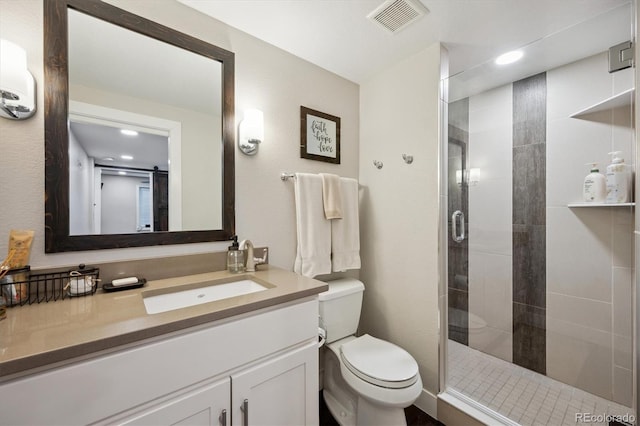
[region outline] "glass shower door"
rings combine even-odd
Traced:
[[[524,74],[484,64],[448,79],[447,141],[442,141],[446,158],[447,208],[447,347],[445,391],[504,423],[545,424],[607,423],[635,419],[633,327],[635,287],[634,252],[634,205],[584,205],[582,190],[584,177],[590,172],[586,163],[598,162],[603,173],[613,151],[622,151],[627,164],[636,169],[634,68],[609,73],[608,47],[633,37],[633,5],[625,4],[526,47],[524,58],[536,65]],[[575,37],[593,24],[602,40],[557,64],[535,54],[543,52],[546,46],[583,41]]]
[[[467,236],[468,222],[468,190],[467,155],[468,133],[468,99],[463,99],[449,105],[447,150],[448,154],[448,207],[447,211],[448,225],[447,239],[448,243],[448,316],[449,320],[448,327],[449,339],[468,346],[468,286],[467,282],[468,268],[468,240]]]

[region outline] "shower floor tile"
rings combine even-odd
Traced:
[[[634,414],[632,409],[583,391],[545,376],[463,345],[454,341],[448,340],[448,383],[452,388],[500,414],[524,426],[543,425],[574,425],[587,422],[577,420],[577,414],[582,413],[595,416]],[[600,423],[591,421],[590,425],[598,425],[609,426],[604,420]]]

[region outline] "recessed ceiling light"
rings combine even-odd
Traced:
[[[130,136],[137,136],[138,134],[138,132],[134,130],[126,129],[121,129],[120,132],[125,135]]]
[[[118,174],[121,175],[126,175],[128,174],[124,171],[118,171]]]
[[[129,155],[121,155],[120,158],[124,160],[133,160],[133,156]]]
[[[523,57],[523,52],[521,51],[511,51],[506,53],[499,56],[495,61],[495,63],[499,65],[503,65],[510,64],[517,61]]]

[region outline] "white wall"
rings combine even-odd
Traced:
[[[101,233],[106,234],[129,233],[136,233],[137,223],[137,199],[138,193],[137,186],[144,181],[148,184],[148,180],[140,177],[125,176],[102,174],[102,194]]]
[[[361,215],[361,242],[362,270],[360,275],[365,285],[364,302],[360,331],[391,341],[406,349],[418,362],[425,391],[417,404],[424,410],[435,416],[435,396],[438,392],[438,230],[439,226],[438,207],[439,92],[441,47],[438,43],[377,74],[361,85],[360,107],[361,139],[360,151]],[[404,164],[402,153],[414,155],[413,165]],[[372,163],[375,159],[384,162],[383,169],[377,169]]]
[[[110,0],[112,4],[234,52],[236,61],[236,116],[241,118],[243,109],[252,107],[262,109],[265,117],[265,140],[257,157],[245,157],[236,150],[236,229],[241,239],[249,238],[257,245],[270,246],[270,263],[292,270],[295,253],[295,216],[292,183],[280,181],[280,171],[318,172],[325,171],[358,178],[359,112],[359,89],[357,85],[193,10],[172,0]],[[33,229],[36,233],[30,262],[33,267],[68,265],[226,250],[227,242],[105,250],[44,255],[44,185],[43,30],[43,8],[41,0],[0,0],[0,37],[19,43],[28,53],[28,65],[37,82],[39,109],[34,117],[26,121],[0,120],[0,144],[3,154],[0,159],[0,197],[13,202],[0,204],[0,253],[6,253],[9,229]],[[299,158],[299,109],[301,105],[342,117],[342,165],[334,165]]]
[[[608,73],[606,52],[598,55],[552,70],[547,73],[547,306],[547,375],[630,407],[632,400],[632,345],[634,249],[633,240],[633,211],[629,207],[568,209],[567,204],[582,201],[582,185],[589,168],[584,163],[598,162],[603,173],[609,161],[608,151],[622,150],[626,162],[632,165],[635,154],[631,109],[625,108],[604,112],[585,119],[568,118],[571,114],[633,86],[633,70],[629,69],[612,74]]]
[[[469,98],[469,168],[480,168],[481,177],[478,184],[469,187],[469,285],[469,346],[511,362],[512,358],[512,225],[512,162],[513,152],[512,135],[513,131],[512,88],[510,84],[473,96]],[[474,327],[475,317],[486,327]]]
[[[199,112],[200,118],[194,121],[194,127],[201,127],[193,129],[195,133],[206,136],[202,138],[196,139],[183,128],[181,148],[181,158],[183,166],[181,170],[182,185],[182,230],[222,229],[222,195],[223,191],[221,169],[222,160],[221,137],[217,136],[222,134],[222,120],[207,118]],[[171,182],[171,172],[168,178]],[[171,183],[168,190],[171,191]]]
[[[92,233],[92,221],[93,211],[92,207],[93,177],[94,162],[88,156],[71,131],[69,133],[69,181],[70,195],[69,200],[71,216],[70,217],[70,235],[86,235]]]

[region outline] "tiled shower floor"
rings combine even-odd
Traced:
[[[595,416],[633,414],[633,410],[518,366],[453,341],[448,340],[448,383],[451,388],[514,421],[523,425],[572,425],[589,423],[593,425],[609,425],[605,421],[599,422],[576,421],[576,413],[588,413]]]

